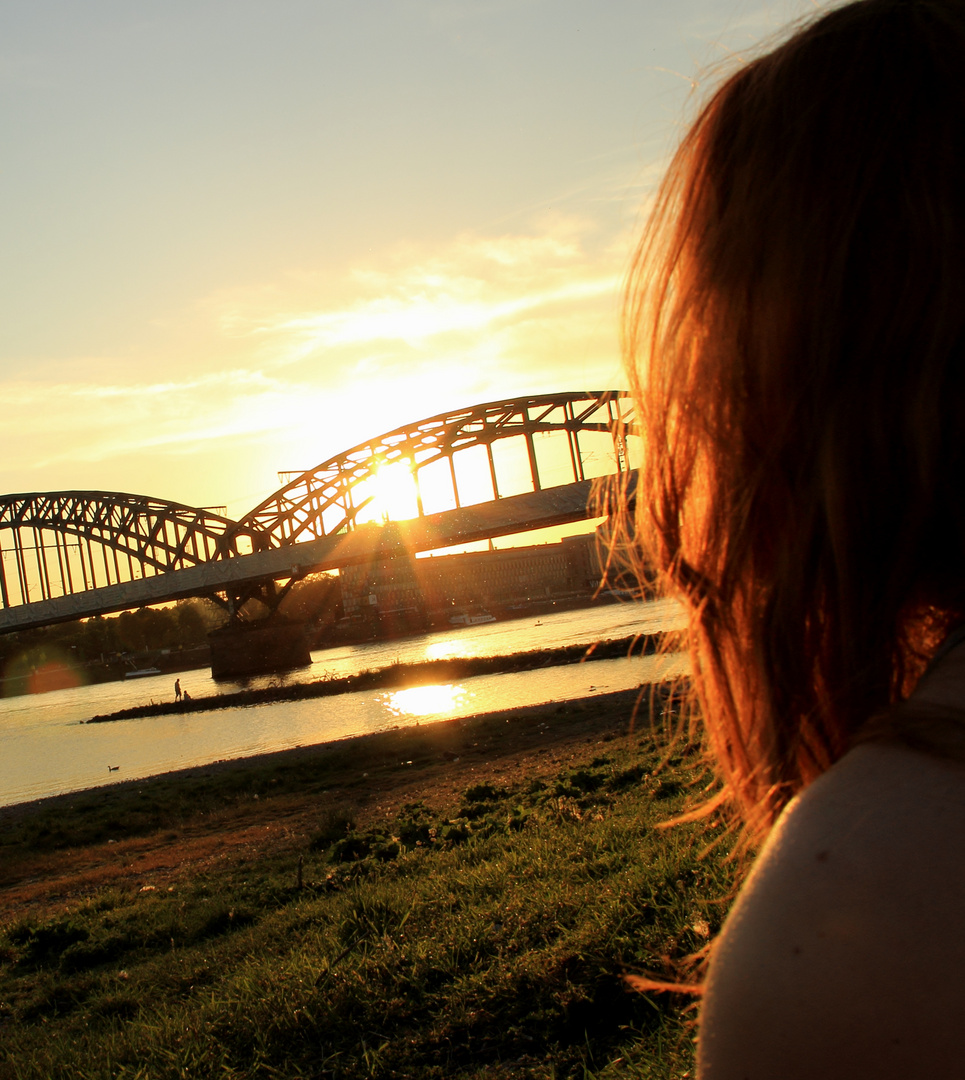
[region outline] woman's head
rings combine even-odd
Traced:
[[[936,0],[865,0],[830,12],[727,79],[705,106],[674,159],[630,276],[625,323],[626,349],[640,409],[645,459],[637,496],[639,527],[650,556],[690,607],[696,682],[713,750],[738,801],[764,825],[787,798],[842,754],[863,722],[908,691],[935,634],[965,613],[965,80],[965,3]]]

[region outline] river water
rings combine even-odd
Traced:
[[[0,806],[213,762],[329,741],[404,725],[608,693],[683,673],[682,658],[638,657],[475,677],[456,682],[400,690],[382,689],[313,699],[87,725],[89,717],[140,704],[172,699],[174,675],[157,676],[0,700]],[[181,686],[196,697],[231,690],[345,676],[390,665],[454,657],[489,656],[611,639],[679,627],[681,611],[669,601],[628,603],[443,631],[407,639],[322,650],[312,654],[312,666],[284,676],[267,676],[240,682],[214,682],[207,671],[197,670],[181,674]]]

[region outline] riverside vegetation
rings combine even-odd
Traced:
[[[718,931],[735,871],[714,822],[660,827],[702,793],[704,780],[696,759],[682,742],[670,747],[645,723],[630,724],[634,695],[619,695],[413,728],[71,796],[0,814],[0,1078],[103,1078],[409,1077],[682,1078],[692,1070],[693,1000],[682,994],[630,992],[623,975],[641,972],[662,980],[687,977],[688,962]]]

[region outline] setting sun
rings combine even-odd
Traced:
[[[358,523],[407,520],[418,516],[418,494],[410,463],[401,461],[380,466],[370,478],[359,483],[353,490],[353,498],[358,506],[366,504],[357,519]]]
[[[353,500],[356,506],[364,506],[357,518],[358,523],[409,520],[422,513],[432,514],[493,499],[493,491],[484,447],[472,447],[455,455],[451,464],[449,457],[441,457],[415,471],[408,461],[403,460],[381,465],[371,477],[358,483],[353,490]]]

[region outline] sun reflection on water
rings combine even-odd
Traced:
[[[389,695],[386,701],[387,708],[394,714],[400,716],[419,716],[438,715],[452,712],[461,706],[468,696],[464,686],[451,684],[438,684],[413,687],[397,691]]]

